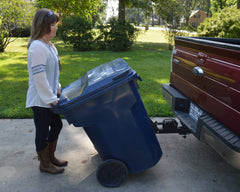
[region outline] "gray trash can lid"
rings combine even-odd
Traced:
[[[136,73],[135,71],[131,69],[129,65],[122,59],[118,58],[112,61],[101,65],[89,71],[80,78],[62,89],[62,94],[60,100],[62,99],[66,100],[66,97],[68,101],[73,99],[77,97],[85,98],[87,96],[91,95],[112,85],[115,84],[117,85],[119,82]]]

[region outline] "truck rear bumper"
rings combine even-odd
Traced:
[[[218,121],[213,117],[203,110],[201,108],[202,113],[197,118],[192,118],[189,113],[191,101],[180,92],[172,86],[168,84],[162,84],[162,93],[164,98],[171,106],[172,110],[174,113],[184,126],[186,126],[199,140],[209,145],[224,159],[235,168],[240,169],[240,137],[234,133],[225,126]],[[193,104],[197,106],[194,102]]]

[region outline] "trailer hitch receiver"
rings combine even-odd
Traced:
[[[181,135],[186,135],[190,133],[191,133],[189,129],[184,126],[178,126],[178,122],[174,119],[170,118],[172,119],[165,119],[161,122],[156,122],[158,121],[152,122],[153,124],[153,128],[156,134],[173,133],[177,133]]]

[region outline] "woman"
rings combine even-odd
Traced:
[[[36,149],[40,162],[40,171],[48,172],[54,174],[61,173],[65,170],[61,166],[67,165],[67,161],[57,159],[54,154],[57,144],[58,137],[62,127],[62,122],[60,116],[51,112],[51,106],[58,104],[57,95],[60,94],[59,74],[60,68],[60,63],[57,50],[50,40],[56,36],[58,17],[55,13],[47,9],[39,9],[34,16],[31,29],[31,36],[28,45],[28,60],[29,82],[29,86],[27,94],[26,106],[27,108],[31,107],[33,111],[35,127],[36,127],[36,132],[35,141]]]

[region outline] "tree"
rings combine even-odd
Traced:
[[[180,19],[184,18],[187,26],[189,19],[189,18],[193,10],[196,10],[197,8],[201,8],[201,10],[207,12],[209,16],[210,14],[210,8],[211,4],[210,0],[158,0],[157,3],[155,3],[156,8],[158,12],[158,15],[161,15],[168,23],[173,24],[174,21],[176,25],[176,22]]]
[[[159,1],[157,0],[119,0],[119,6],[118,19],[120,20],[124,20],[125,22],[125,8],[128,7],[132,7],[145,9],[146,11],[151,12],[152,8],[152,2]]]
[[[201,10],[206,12],[208,17],[210,17],[211,13],[211,0],[204,0],[206,1],[202,1],[201,4]]]
[[[34,13],[33,9],[30,5],[30,4],[23,0],[1,0],[0,3],[0,52],[4,52],[5,49],[8,45],[10,43],[13,41],[12,36],[12,32],[15,28],[22,27],[26,27],[31,25],[31,21],[33,16],[32,14]]]
[[[98,9],[96,13],[97,14],[92,15],[92,21],[93,25],[99,24],[103,24],[106,19],[106,12],[107,4],[107,0],[103,0],[102,3],[101,1]]]
[[[99,0],[80,0],[82,1],[76,0],[37,0],[36,6],[39,8],[48,8],[58,13],[61,18],[64,15],[71,15],[69,14],[79,15],[82,17],[90,17],[96,13],[99,7],[99,5],[103,2]]]
[[[134,23],[138,26],[141,24],[139,23],[143,23],[145,18],[145,13],[142,9],[138,8],[128,8],[130,9],[126,9],[126,19],[132,23]]]
[[[191,15],[187,13],[192,9],[191,6],[192,1],[186,0],[159,0],[155,5],[155,6],[159,16],[160,14],[166,22],[172,24],[177,24],[181,17],[184,15],[184,17]]]
[[[185,22],[186,20],[186,24],[188,24],[189,18],[191,14],[191,13],[196,7],[198,3],[198,1],[196,0],[182,0],[181,5],[183,11]]]
[[[237,0],[211,0],[211,8],[212,12],[217,12],[220,8],[220,10],[226,8],[224,7],[229,7],[235,5],[237,5],[238,1],[237,3]]]
[[[229,38],[240,38],[240,32],[239,34],[240,28],[240,20],[238,19],[240,16],[240,10],[235,7],[227,7],[217,12],[213,13],[212,17],[210,18],[205,19],[203,23],[202,22],[198,28],[198,31],[199,35],[209,37]]]

